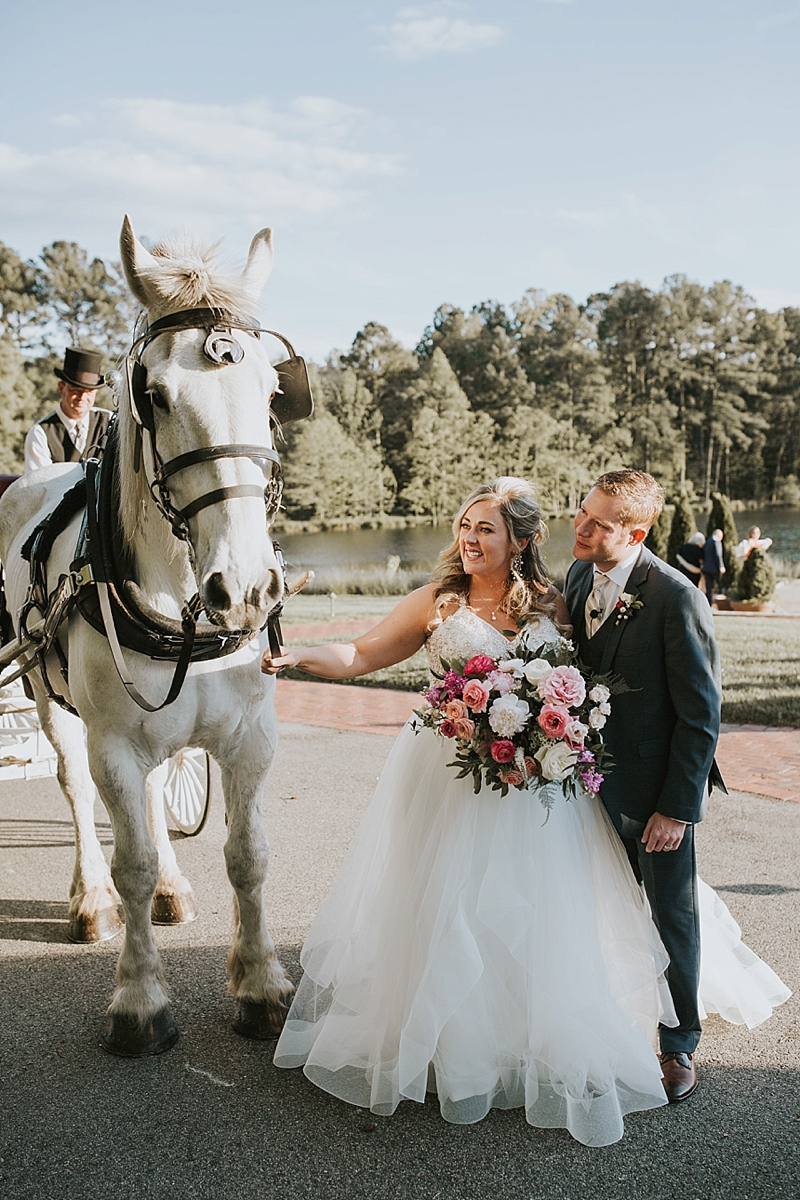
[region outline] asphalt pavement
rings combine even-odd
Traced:
[[[54,780],[0,783],[0,1195],[5,1200],[139,1200],[246,1200],[299,1197],[363,1200],[795,1200],[800,1192],[800,1012],[796,995],[754,1032],[709,1017],[698,1056],[702,1088],[686,1104],[628,1117],[622,1142],[595,1150],[575,1143],[565,1131],[530,1129],[522,1111],[496,1112],[475,1126],[451,1126],[441,1119],[435,1097],[420,1105],[407,1101],[388,1119],[343,1104],[311,1086],[299,1071],[278,1071],[272,1067],[272,1045],[241,1040],[229,1027],[234,1005],[225,988],[225,959],[232,929],[232,904],[223,863],[224,820],[218,784],[208,825],[198,837],[177,840],[176,853],[194,888],[201,915],[192,926],[155,930],[182,1038],[172,1051],[156,1059],[131,1061],[109,1057],[97,1045],[121,939],[91,948],[66,942],[66,899],[73,860],[71,818]],[[296,979],[303,935],[348,845],[392,742],[386,737],[285,723],[265,802],[265,818],[273,852],[266,894],[271,927],[283,962]],[[715,799],[699,834],[700,873],[726,900],[752,945],[796,992],[800,989],[800,868],[800,804],[737,793]],[[110,854],[110,828],[104,810],[97,808],[103,840]]]

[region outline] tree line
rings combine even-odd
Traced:
[[[311,365],[316,416],[284,431],[287,517],[317,522],[376,521],[398,514],[445,520],[476,481],[507,473],[530,477],[549,513],[572,510],[598,473],[621,466],[640,467],[659,477],[668,494],[697,504],[717,493],[754,501],[800,502],[800,308],[772,313],[758,307],[744,289],[725,280],[706,287],[676,274],[654,291],[637,282],[622,282],[578,305],[570,296],[531,289],[510,306],[485,301],[469,310],[441,305],[413,351],[399,344],[382,324],[367,323],[346,351],[333,351],[323,365]],[[0,467],[18,471],[25,430],[56,403],[53,370],[67,342],[92,346],[112,357],[123,351],[135,313],[117,265],[92,259],[75,243],[55,242],[33,263],[0,244]]]

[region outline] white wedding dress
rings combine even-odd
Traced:
[[[435,1090],[445,1120],[471,1124],[494,1108],[524,1107],[530,1125],[565,1128],[585,1145],[608,1145],[623,1136],[623,1114],[666,1104],[655,1046],[657,1023],[676,1024],[663,974],[667,961],[644,897],[601,801],[587,794],[567,801],[556,783],[557,798],[548,819],[537,794],[511,789],[505,798],[488,788],[475,795],[471,778],[456,779],[453,744],[408,724],[395,742],[370,807],[310,931],[302,952],[303,975],[275,1052],[277,1067],[301,1067],[314,1084],[347,1102],[389,1116],[403,1097],[421,1102]],[[740,942],[738,929],[720,900],[704,889],[704,980],[708,962],[714,987],[705,1008],[754,1025],[790,994],[774,973]],[[463,605],[432,632],[427,645],[432,668],[440,673],[442,660],[465,659],[477,653],[509,657],[515,645]],[[544,617],[521,634],[532,647],[556,639],[558,630]]]

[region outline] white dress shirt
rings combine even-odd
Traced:
[[[24,455],[24,469],[26,473],[47,466],[52,465],[53,461],[45,431],[38,421],[28,433],[25,440]],[[74,444],[81,450],[85,449],[88,434],[89,420],[91,408],[79,422],[66,416],[59,405],[56,412]]]
[[[605,576],[610,582],[606,589],[604,611],[599,625],[603,625],[613,611],[620,597],[625,590],[628,580],[641,553],[641,545],[637,545],[631,555],[622,562],[607,572],[601,572],[594,563],[593,589],[599,575]]]

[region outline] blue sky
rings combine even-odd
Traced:
[[[267,224],[275,229],[276,267],[264,297],[263,318],[287,333],[307,355],[321,359],[331,347],[346,347],[367,320],[381,321],[408,345],[416,341],[438,305],[517,300],[528,287],[567,292],[580,300],[625,278],[657,286],[665,275],[682,272],[705,283],[724,277],[744,285],[768,308],[800,303],[800,96],[800,0],[505,0],[419,4],[322,0],[140,0],[132,6],[101,0],[6,2],[0,10],[0,239],[29,257],[53,239],[72,239],[105,258],[115,258],[122,215],[128,210],[138,232],[153,238],[179,227],[218,240],[231,260],[241,264],[253,232]]]

